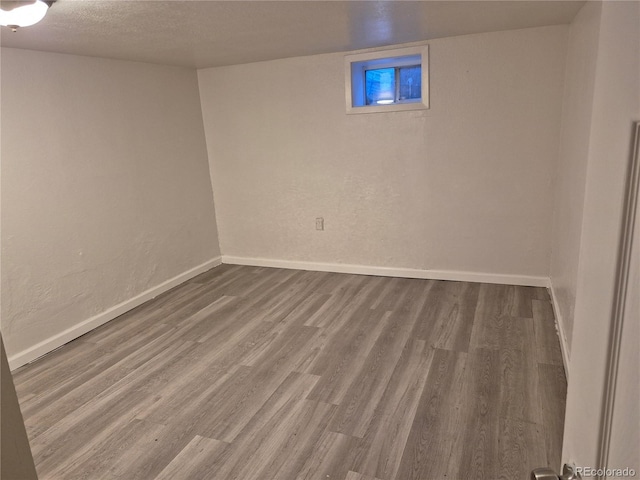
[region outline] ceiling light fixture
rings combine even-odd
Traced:
[[[18,27],[25,27],[34,25],[44,18],[49,8],[55,1],[32,0],[22,1],[10,1],[2,0],[0,3],[0,25],[10,27],[14,33]]]

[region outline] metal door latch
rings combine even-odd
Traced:
[[[534,469],[531,473],[531,480],[577,480],[582,478],[575,470],[573,466],[566,464],[563,467],[563,472],[560,476],[552,469],[547,467]]]

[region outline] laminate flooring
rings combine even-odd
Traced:
[[[368,276],[227,265],[222,265],[181,285],[13,373],[39,479],[172,480],[198,479],[359,480],[528,479],[532,467],[560,465],[566,384],[548,293],[542,288]]]

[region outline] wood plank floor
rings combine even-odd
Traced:
[[[547,291],[539,288],[367,276],[223,265],[205,273],[26,366],[13,374],[40,479],[172,480],[195,479],[359,480],[528,479],[531,468],[545,466],[559,467],[566,386],[560,351]]]

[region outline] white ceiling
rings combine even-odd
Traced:
[[[3,26],[1,36],[1,46],[201,68],[397,44],[465,34],[569,23],[585,1],[360,1],[242,1],[238,0],[216,1],[181,0],[164,1],[142,0],[58,0],[50,9],[45,19],[36,26],[20,29],[15,34]]]

